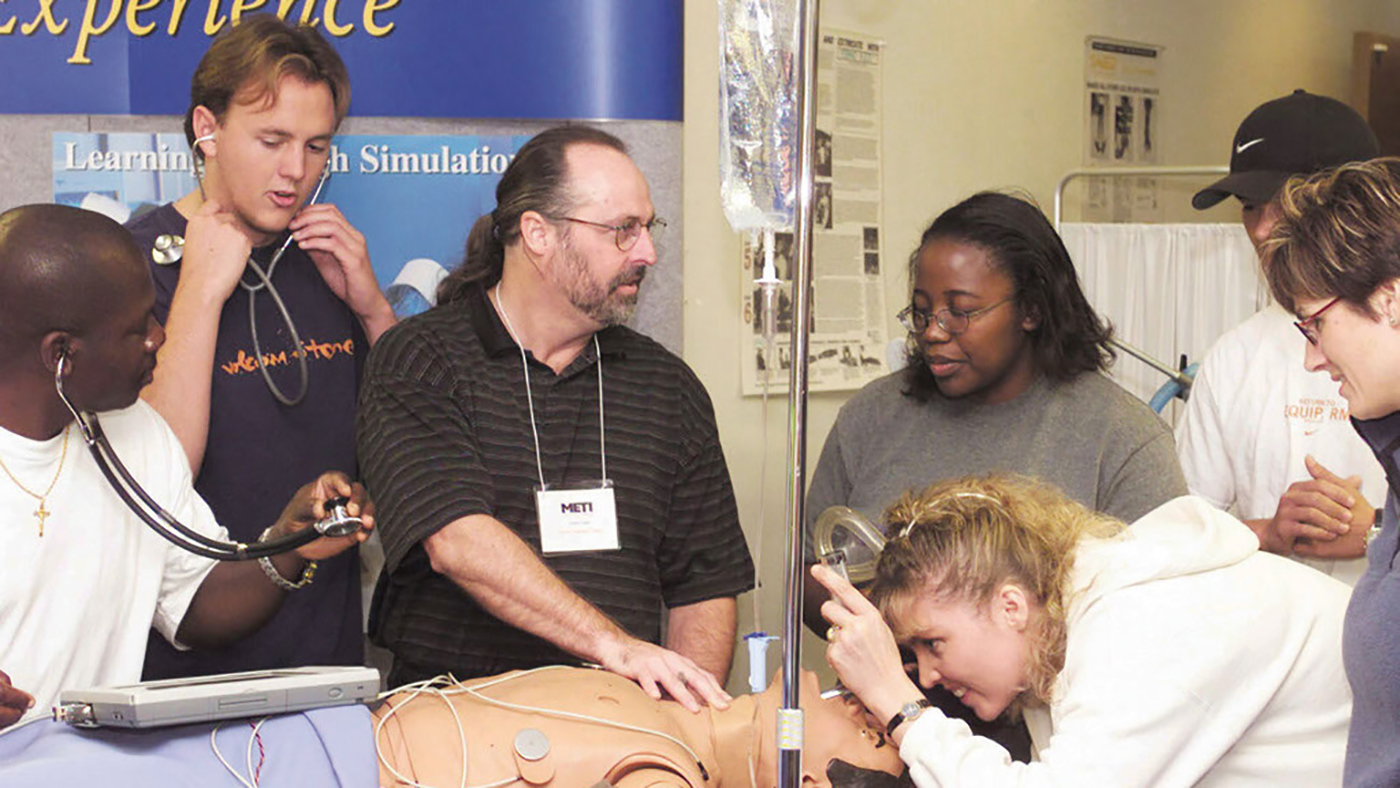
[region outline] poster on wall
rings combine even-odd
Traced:
[[[813,391],[854,390],[889,371],[885,359],[887,313],[883,286],[882,189],[882,42],[870,36],[829,30],[822,32],[819,50],[814,165],[811,333],[809,344],[809,388]],[[770,240],[777,279],[775,334],[772,346],[767,348],[763,334],[761,278],[769,243],[762,236],[745,238],[742,253],[743,322],[741,355],[743,394],[786,393],[791,365],[792,281],[796,259],[793,233],[775,233]]]
[[[1163,47],[1088,36],[1085,46],[1085,118],[1083,163],[1089,167],[1131,167],[1159,164],[1159,133],[1161,105],[1160,76]],[[1160,220],[1162,209],[1157,180],[1149,177],[1088,178],[1083,210],[1084,221],[1141,222]]]
[[[330,174],[320,201],[334,204],[365,237],[376,276],[401,316],[420,312],[432,303],[435,284],[462,259],[467,234],[474,219],[494,208],[496,182],[527,136],[342,135],[334,139],[328,164]],[[53,201],[95,210],[122,222],[174,200],[197,188],[184,135],[176,133],[58,133],[53,134]]]

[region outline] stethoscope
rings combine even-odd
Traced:
[[[291,535],[250,544],[212,539],[184,525],[157,503],[131,474],[113,449],[103,431],[96,414],[80,411],[66,395],[63,383],[66,365],[66,352],[59,356],[55,373],[55,387],[60,399],[73,416],[83,439],[108,483],[129,509],[158,534],[181,549],[213,560],[254,560],[294,550],[322,536],[339,537],[352,535],[364,527],[361,518],[350,515],[346,509],[348,498],[327,499],[324,506],[328,516],[308,528]]]
[[[239,285],[248,295],[249,326],[257,367],[273,397],[284,406],[295,406],[305,398],[309,384],[309,372],[307,358],[294,322],[271,278],[278,263],[293,240],[290,231],[265,268],[251,256],[247,260],[245,273],[239,277]],[[300,381],[299,391],[293,396],[287,396],[273,380],[267,368],[261,349],[255,309],[257,293],[263,289],[267,291],[290,334],[295,351]],[[183,257],[184,240],[180,235],[162,234],[155,239],[151,254],[157,264],[168,265],[179,261]],[[192,148],[193,171],[202,196],[204,191],[202,158],[198,147],[201,142],[213,139],[214,135],[210,134],[195,139]],[[330,174],[329,161],[321,173],[316,187],[306,206],[316,204]],[[255,279],[250,283],[246,277],[248,269],[253,272]]]

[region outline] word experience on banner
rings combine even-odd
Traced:
[[[414,314],[433,304],[436,284],[463,259],[467,233],[476,218],[494,208],[496,183],[527,136],[344,135],[334,139],[328,164],[331,173],[320,202],[334,204],[365,237],[376,276],[400,315]],[[197,189],[188,148],[183,134],[121,133],[55,133],[53,137],[53,197],[55,202],[96,210],[122,223]]]
[[[523,119],[600,119],[681,121],[683,101],[683,5],[678,0],[239,0],[0,0],[0,111],[7,114],[176,115],[186,112],[190,78],[213,39],[257,14],[272,14],[288,22],[317,29],[334,47],[346,64],[352,86],[352,114],[361,116]]]
[[[65,37],[71,25],[77,28],[74,46],[65,62],[72,65],[91,65],[90,47],[95,37],[124,32],[137,37],[162,35],[173,38],[187,25],[202,26],[203,35],[210,37],[217,35],[226,25],[236,26],[244,15],[256,11],[276,11],[279,17],[304,25],[321,26],[329,37],[342,38],[354,32],[358,23],[369,36],[384,37],[396,27],[389,13],[403,0],[347,0],[342,7],[339,0],[281,0],[269,7],[269,0],[213,0],[87,0],[82,13],[75,13],[77,5],[68,5],[67,14],[55,10],[53,1],[41,0],[26,13],[20,2],[10,3],[8,12],[0,10],[0,35]]]

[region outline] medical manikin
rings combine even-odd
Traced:
[[[634,682],[600,670],[558,667],[519,672],[442,687],[444,694],[400,692],[374,710],[381,785],[462,785],[463,740],[467,757],[466,785],[478,786],[501,784],[588,788],[596,786],[710,788],[767,787],[776,785],[775,713],[781,704],[781,684],[776,679],[764,693],[737,697],[727,710],[707,708],[694,715],[673,701],[654,701]],[[803,671],[800,693],[805,714],[804,787],[894,786],[904,767],[896,749],[866,718],[863,707],[840,696],[822,699],[815,674]],[[459,691],[456,686],[475,688],[474,692]]]
[[[735,698],[728,709],[690,712],[674,701],[653,701],[634,682],[598,669],[547,667],[425,689],[397,690],[372,711],[360,704],[264,718],[131,731],[117,729],[79,730],[46,720],[0,734],[0,785],[102,784],[108,786],[187,785],[242,785],[269,788],[408,786],[489,788],[494,787],[615,788],[770,788],[776,784],[775,712],[780,705],[781,683],[776,680],[764,693]],[[840,696],[822,699],[814,673],[804,672],[800,686],[805,716],[804,787],[818,788],[894,788],[904,768],[896,748],[866,718],[863,707]]]

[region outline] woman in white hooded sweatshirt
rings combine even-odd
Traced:
[[[1025,479],[990,477],[949,481],[905,497],[885,514],[891,539],[881,557],[870,600],[821,565],[812,572],[834,595],[821,609],[830,624],[827,658],[843,682],[888,729],[919,788],[1026,786],[1158,787],[1201,786],[1322,788],[1340,785],[1351,699],[1341,662],[1341,625],[1350,589],[1320,572],[1259,550],[1258,538],[1241,522],[1196,498],[1181,497],[1154,510],[1128,527],[1072,502],[1054,489]],[[1008,710],[1024,713],[1036,750],[1031,764],[1013,763],[1002,748],[924,704],[924,694],[904,670],[897,642],[913,650],[920,685],[945,687],[984,720]]]

